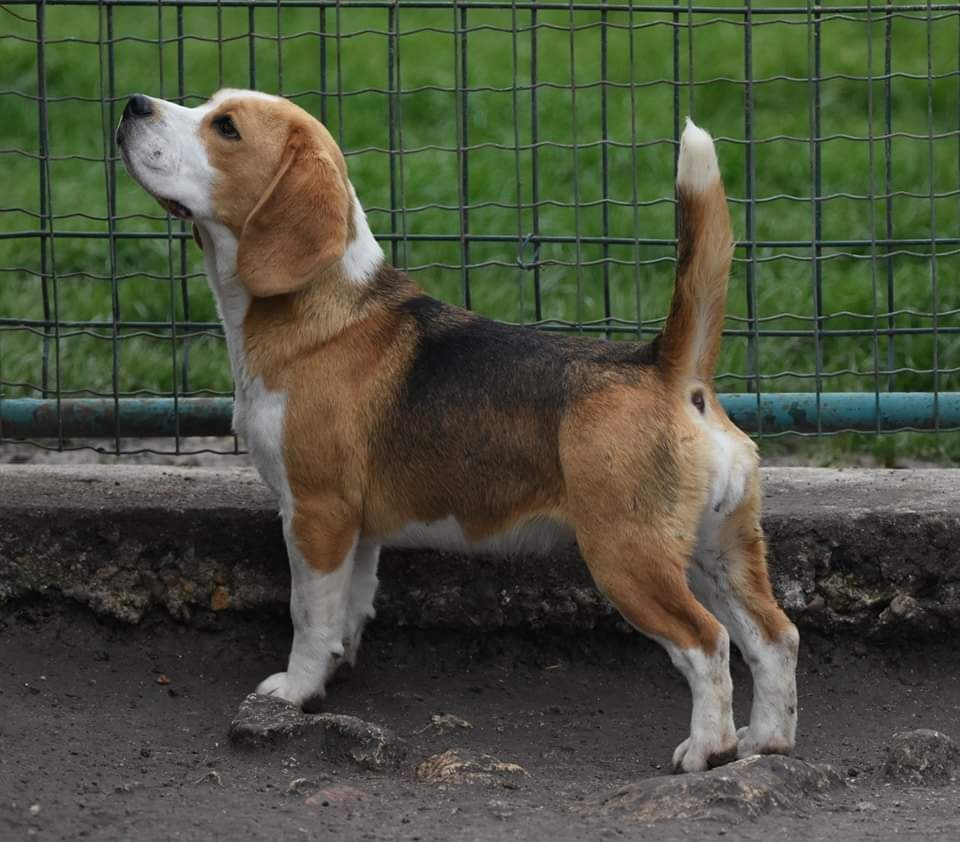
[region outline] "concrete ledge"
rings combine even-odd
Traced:
[[[135,466],[0,466],[0,603],[33,596],[64,598],[87,605],[98,613],[134,623],[158,608],[183,621],[211,625],[223,611],[286,610],[289,580],[280,527],[269,493],[251,469],[218,470]],[[948,470],[884,470],[764,469],[765,525],[771,549],[770,565],[779,598],[799,624],[881,638],[893,633],[930,636],[960,629],[960,472]],[[576,551],[545,559],[458,556],[437,552],[385,551],[377,610],[381,622],[408,626],[488,629],[551,626],[577,629],[619,625],[618,618],[594,588]]]

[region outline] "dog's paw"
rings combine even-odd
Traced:
[[[288,672],[279,672],[268,677],[259,684],[256,690],[256,694],[273,697],[285,701],[298,707],[319,694],[317,688],[308,685]]]
[[[698,772],[717,767],[732,761],[737,758],[737,745],[734,741],[726,744],[720,741],[694,741],[693,737],[689,737],[676,748],[673,757],[673,773]]]
[[[736,754],[739,759],[756,755],[779,754],[790,754],[793,749],[792,741],[780,735],[756,735],[748,725],[737,730],[737,747]]]

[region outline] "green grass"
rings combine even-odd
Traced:
[[[47,8],[47,87],[49,97],[85,97],[94,101],[56,100],[49,104],[51,153],[89,157],[51,163],[54,228],[62,234],[107,231],[106,142],[126,95],[138,91],[169,98],[178,94],[176,9],[115,8],[113,14],[116,107],[113,118],[97,98],[109,94],[105,10],[57,6]],[[469,246],[471,305],[494,318],[529,323],[535,319],[533,273],[518,267],[517,232],[532,231],[530,13],[518,12],[519,35],[511,36],[511,11],[470,10],[467,66],[468,114],[470,229],[510,237],[514,241]],[[386,12],[342,6],[340,40],[327,39],[327,89],[344,97],[322,99],[317,10],[282,10],[282,86],[278,77],[277,12],[257,10],[256,72],[259,89],[292,95],[315,115],[326,105],[327,123],[348,153],[351,175],[377,234],[391,231]],[[169,322],[172,315],[201,322],[217,320],[196,248],[184,245],[186,277],[181,280],[181,246],[165,236],[174,226],[117,165],[117,208],[117,232],[153,232],[160,239],[119,239],[112,259],[106,240],[60,235],[48,254],[57,278],[48,283],[49,309],[65,321]],[[606,106],[610,146],[608,232],[612,237],[670,239],[675,231],[673,203],[634,204],[672,197],[674,145],[673,50],[671,19],[636,6],[632,67],[626,14],[609,13]],[[576,35],[569,35],[569,12],[539,13],[538,140],[580,146],[578,151],[546,145],[539,150],[541,233],[590,237],[602,234],[600,12],[576,13]],[[396,156],[396,187],[406,211],[391,220],[400,234],[459,235],[457,97],[453,9],[421,10],[400,6],[403,155]],[[811,194],[810,83],[808,62],[808,31],[801,17],[763,17],[753,33],[753,78],[770,80],[754,85],[754,137],[775,139],[755,146],[755,238],[809,243],[813,232],[811,204],[779,197]],[[184,353],[189,353],[187,390],[196,394],[230,392],[230,377],[222,339],[212,334],[171,342],[169,329],[113,329],[60,329],[59,354],[51,344],[47,376],[64,394],[167,393],[183,387]],[[666,246],[546,244],[541,248],[543,318],[586,323],[604,317],[604,265],[613,316],[631,323],[664,316],[672,285],[672,249]],[[728,18],[702,14],[693,33],[695,96],[680,88],[680,114],[690,113],[716,136],[738,235],[746,235],[744,96],[744,32]],[[889,202],[894,238],[955,237],[960,229],[957,76],[946,75],[931,84],[933,122],[932,169],[937,200],[898,195]],[[865,21],[830,18],[822,26],[822,135],[866,136],[870,131],[867,82],[837,76],[864,76],[868,69],[868,30]],[[249,86],[247,9],[222,10],[223,53],[218,52],[216,8],[183,11],[185,94],[194,105],[222,85]],[[886,326],[888,272],[886,259],[871,261],[869,248],[825,247],[822,264],[822,326],[828,330]],[[4,195],[0,217],[0,234],[39,229],[38,114],[36,100],[4,95],[0,147],[27,153],[3,153]],[[757,311],[766,330],[810,329],[814,305],[809,245],[759,247],[754,266]],[[912,246],[891,260],[892,282],[897,327],[930,328],[932,311],[948,312],[960,306],[960,259],[955,246],[939,246],[934,290],[927,245]],[[927,29],[922,16],[893,22],[893,130],[919,136],[928,134]],[[889,463],[905,456],[948,460],[960,457],[960,435],[772,439],[763,445],[770,453],[792,448],[828,462],[866,451]],[[822,192],[860,196],[885,192],[884,142],[869,142],[836,138],[822,143]],[[42,319],[41,247],[35,236],[0,240],[0,318]],[[886,367],[888,341],[865,336],[824,338],[820,348],[825,391],[874,390],[874,367]],[[397,246],[396,257],[431,294],[462,303],[464,254],[459,243],[408,241]],[[817,348],[812,338],[764,336],[758,342],[758,367],[768,391],[812,391]],[[43,337],[36,332],[0,329],[0,378],[5,396],[35,395],[43,376]],[[821,202],[823,237],[834,240],[884,238],[887,203],[838,197]],[[930,192],[931,144],[925,139],[893,138],[892,190],[924,197]],[[935,346],[929,334],[896,338],[897,390],[931,390]],[[31,40],[4,39],[0,90],[37,94],[37,55]],[[936,20],[931,31],[934,76],[957,71],[958,18]],[[744,391],[749,358],[746,337],[725,341],[718,388]],[[744,331],[747,312],[747,251],[740,249],[731,279],[728,328]],[[960,335],[939,337],[940,389],[959,390]],[[0,33],[32,40],[36,28],[0,10]],[[872,26],[872,70],[883,72],[883,21]],[[873,82],[873,135],[883,132],[884,86]],[[680,33],[680,58],[686,75],[688,30]],[[957,313],[946,313],[938,325],[960,327]],[[335,11],[326,11],[328,31],[335,31]],[[577,82],[575,110],[568,87]],[[581,208],[565,207],[578,194]]]

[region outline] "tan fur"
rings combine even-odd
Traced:
[[[694,196],[685,188],[678,189],[679,211],[679,240],[676,279],[671,306],[661,340],[661,355],[664,371],[680,378],[695,378],[705,383],[711,382],[721,342],[728,277],[733,251],[729,214],[722,182],[718,181],[701,194]],[[695,334],[702,338],[694,344],[688,340]]]
[[[368,311],[359,300],[359,292],[334,273],[328,280],[331,290],[322,292],[315,285],[297,293],[253,300],[244,325],[250,375],[262,377],[268,389],[288,392],[284,447],[287,472],[297,514],[293,526],[300,548],[311,565],[324,571],[336,568],[347,553],[335,554],[330,545],[348,548],[353,537],[363,525],[369,456],[364,441],[372,423],[363,407],[389,386],[391,357],[402,342],[397,325],[385,319],[381,313]],[[325,523],[321,530],[310,529],[309,517],[318,517]],[[313,388],[303,388],[303,384],[318,384]],[[334,389],[319,384],[336,384]]]
[[[695,435],[673,405],[673,396],[653,377],[642,390],[625,387],[607,388],[574,410],[565,424],[561,444],[570,493],[566,511],[576,527],[579,545],[596,584],[632,625],[651,635],[671,641],[681,648],[695,647],[714,652],[720,625],[695,599],[687,586],[685,570],[696,539],[695,526],[706,495],[706,486],[699,478],[696,449],[688,446]],[[638,440],[635,431],[653,415],[657,435]]]
[[[422,294],[410,280],[390,269],[376,294],[345,277],[339,261],[354,234],[346,163],[324,127],[287,102],[226,101],[217,113],[231,112],[250,144],[243,154],[208,130],[209,155],[222,175],[214,193],[219,215],[239,238],[239,275],[253,296],[244,324],[247,374],[286,396],[283,453],[293,504],[291,531],[308,564],[320,572],[336,571],[359,535],[381,538],[412,522],[431,522],[454,516],[469,540],[481,540],[536,518],[550,518],[571,526],[597,586],[636,628],[682,649],[722,654],[722,626],[692,594],[686,576],[710,490],[713,446],[707,422],[721,426],[739,446],[753,450],[753,444],[728,421],[710,385],[719,346],[732,239],[724,192],[719,181],[698,196],[681,192],[681,241],[675,294],[665,329],[648,362],[616,365],[572,340],[562,348],[572,361],[564,369],[566,400],[550,408],[521,400],[507,406],[452,399],[418,416],[402,402],[414,374],[422,328],[408,306]],[[766,570],[765,545],[759,522],[759,488],[755,470],[746,497],[723,525],[721,539],[745,607],[769,640],[779,640],[791,626],[774,600]],[[431,324],[438,337],[476,317],[449,308]],[[444,426],[431,429],[440,412]],[[698,416],[694,397],[705,401]]]
[[[285,439],[285,461],[297,511],[318,509],[313,499],[329,501],[325,511],[337,511],[354,535],[358,526],[366,533],[385,535],[412,521],[435,521],[449,515],[437,490],[448,477],[461,487],[456,515],[469,539],[481,540],[537,516],[557,517],[563,507],[564,491],[557,451],[532,435],[535,417],[504,418],[503,433],[522,441],[532,460],[530,474],[506,477],[496,487],[478,488],[458,474],[455,453],[444,453],[439,461],[413,472],[405,459],[390,460],[370,446],[383,408],[403,375],[413,347],[410,326],[378,306],[366,305],[356,288],[340,287],[333,278],[332,291],[323,294],[315,287],[301,292],[252,302],[245,324],[248,368],[252,376],[262,376],[268,389],[288,391]],[[329,548],[315,545],[317,534],[307,538],[301,519],[293,524],[303,555],[318,569],[329,569]],[[299,388],[304,384],[335,384],[335,388]],[[413,296],[418,290],[411,284],[404,294]]]
[[[262,298],[292,292],[315,281],[341,258],[351,233],[351,200],[346,181],[346,165],[341,152],[325,128],[293,104],[283,100],[250,102],[240,99],[228,99],[204,121],[203,133],[210,158],[222,176],[214,188],[214,199],[223,220],[239,239],[237,260],[239,276],[252,295]],[[213,123],[224,114],[230,114],[244,137],[243,147],[218,135]]]
[[[412,325],[339,275],[330,258],[343,252],[345,222],[316,231],[305,221],[319,214],[314,198],[319,192],[341,216],[350,203],[341,156],[324,128],[287,103],[238,105],[226,101],[220,111],[233,113],[248,137],[251,121],[261,133],[256,166],[231,160],[222,143],[213,144],[217,167],[225,174],[216,194],[224,215],[240,233],[241,276],[255,295],[282,292],[253,300],[244,326],[249,375],[262,377],[267,388],[288,392],[284,456],[295,504],[294,531],[305,558],[320,571],[335,570],[358,532],[385,535],[411,521],[436,521],[453,513],[471,540],[486,538],[536,517],[551,517],[572,525],[596,583],[634,626],[684,647],[715,648],[719,625],[688,590],[684,576],[706,494],[707,467],[699,432],[684,416],[685,392],[676,390],[673,377],[688,368],[690,376],[709,376],[718,347],[722,310],[711,306],[706,327],[697,323],[696,301],[701,287],[713,285],[712,297],[722,299],[729,256],[729,223],[721,185],[704,200],[682,200],[684,230],[721,247],[703,255],[692,242],[680,256],[676,294],[661,346],[662,367],[642,370],[632,383],[607,371],[586,371],[596,390],[565,414],[557,441],[538,435],[536,414],[517,413],[499,420],[499,440],[513,439],[529,458],[526,472],[503,473],[495,486],[480,488],[470,482],[457,451],[440,453],[432,462],[411,467],[410,459],[376,452],[377,428],[413,354]],[[769,584],[755,561],[745,563],[745,588],[757,591],[757,614],[766,619]],[[697,360],[684,360],[683,335],[704,328],[712,337]],[[319,244],[319,257],[289,259],[299,240]],[[758,532],[756,513],[745,509],[737,529]],[[761,543],[744,542],[744,556],[762,560]],[[396,297],[412,297],[420,291],[408,281]],[[282,201],[269,213],[269,200],[282,192]],[[646,438],[637,433],[644,428],[658,431]],[[710,393],[710,409],[723,413]],[[262,197],[251,208],[250,195]]]

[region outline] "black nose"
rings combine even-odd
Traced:
[[[142,117],[152,115],[152,108],[150,100],[146,97],[139,94],[134,94],[129,100],[124,110],[124,116],[131,116]]]

